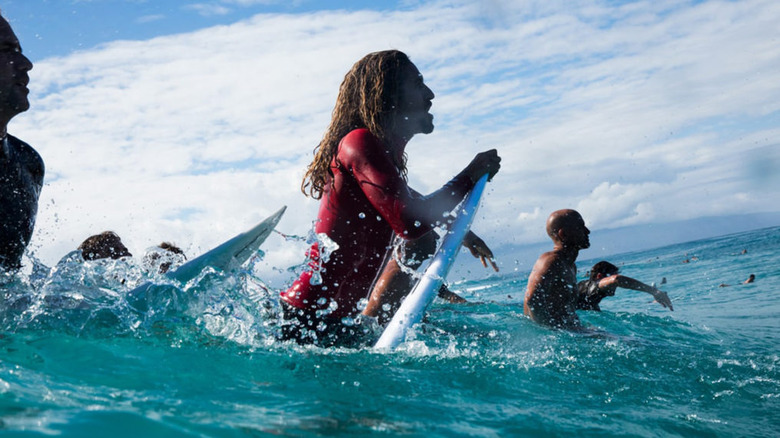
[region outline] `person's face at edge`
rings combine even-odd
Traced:
[[[0,113],[7,120],[20,113],[26,111],[29,107],[28,95],[29,91],[27,87],[29,80],[28,72],[34,67],[27,57],[23,55],[19,42],[10,25],[6,20],[0,17]]]
[[[421,74],[414,64],[410,63],[402,69],[399,87],[398,109],[396,115],[395,125],[397,132],[407,139],[418,133],[428,134],[434,130],[433,116],[429,111],[432,105],[431,101],[435,96],[431,89],[425,84]]]

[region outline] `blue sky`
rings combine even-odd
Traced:
[[[202,1],[174,0],[7,0],[0,4],[5,16],[13,20],[15,31],[25,37],[25,50],[33,60],[70,53],[76,50],[88,49],[103,43],[121,39],[142,40],[158,36],[189,32],[215,25],[227,25],[256,14],[290,14],[334,10],[354,10],[358,9],[391,10],[410,9],[415,2],[399,2],[379,0],[365,1],[324,1],[302,0],[285,1],[271,0]]]
[[[0,3],[35,66],[31,74],[31,110],[13,120],[8,131],[34,145],[46,160],[47,176],[32,250],[44,261],[51,264],[90,234],[109,229],[116,231],[136,254],[163,240],[172,240],[194,255],[249,227],[285,204],[289,209],[279,228],[287,234],[306,235],[316,214],[317,203],[300,195],[300,179],[325,128],[343,75],[358,58],[371,51],[396,48],[408,53],[436,94],[433,104],[436,128],[432,135],[414,137],[408,148],[410,184],[422,192],[433,191],[466,165],[476,152],[495,147],[503,157],[503,168],[488,189],[474,228],[491,246],[545,241],[542,224],[551,210],[576,207],[594,231],[647,225],[649,232],[668,222],[780,210],[780,27],[780,4],[770,0],[601,2],[573,1],[291,2],[244,0],[174,1],[110,0],[13,0]],[[301,245],[282,241],[268,244],[268,262],[280,271],[301,261]],[[515,266],[510,254],[498,261]]]

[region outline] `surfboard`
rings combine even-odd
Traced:
[[[421,321],[425,311],[436,296],[459,251],[461,244],[473,221],[483,192],[487,182],[487,173],[475,185],[458,208],[456,217],[446,234],[442,239],[428,266],[419,281],[404,300],[376,343],[374,348],[387,349],[394,348],[404,341],[409,328]]]
[[[230,239],[201,255],[191,260],[174,270],[167,272],[166,276],[181,283],[185,283],[193,279],[207,267],[211,267],[217,270],[225,272],[240,266],[256,253],[259,248],[275,228],[286,210],[285,206],[249,230]],[[147,282],[130,291],[129,298],[140,298],[153,283]]]
[[[196,258],[182,265],[166,275],[171,278],[183,282],[189,281],[196,276],[206,267],[211,267],[218,270],[225,271],[243,264],[254,254],[274,229],[280,220],[286,209],[286,205],[251,229],[234,237]]]

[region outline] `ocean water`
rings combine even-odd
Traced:
[[[528,272],[500,273],[483,280],[451,283],[452,288],[471,301],[463,306],[435,301],[424,324],[397,351],[303,347],[275,341],[277,291],[269,290],[250,266],[232,276],[209,271],[186,285],[170,284],[159,276],[144,308],[125,299],[124,292],[149,276],[136,266],[122,261],[60,266],[52,272],[39,265],[28,275],[2,278],[3,307],[0,316],[0,436],[147,437],[364,436],[647,436],[778,437],[780,420],[780,226],[611,257],[624,274],[649,283],[668,279],[662,287],[673,300],[675,312],[667,311],[642,292],[620,290],[602,303],[603,312],[580,312],[580,316],[597,334],[583,335],[542,328],[522,316],[522,299]],[[579,262],[581,278],[596,259]],[[754,284],[741,284],[751,273],[757,275]]]

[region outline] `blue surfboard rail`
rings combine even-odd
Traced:
[[[429,265],[416,285],[404,300],[376,343],[374,347],[381,349],[393,349],[403,342],[410,327],[422,320],[425,311],[436,296],[459,251],[460,246],[474,219],[482,195],[487,182],[487,173],[478,181],[459,207],[456,217],[443,238]]]

